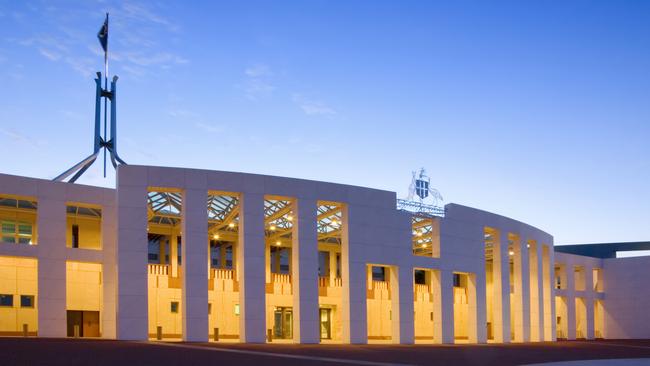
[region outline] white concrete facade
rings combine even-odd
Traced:
[[[387,293],[386,311],[386,329],[380,338],[386,342],[408,344],[418,341],[415,329],[414,296],[417,292],[413,270],[425,270],[432,301],[430,340],[434,343],[465,343],[551,341],[557,338],[556,298],[564,299],[566,329],[563,337],[592,339],[598,335],[606,338],[649,337],[650,321],[644,309],[650,304],[642,279],[647,278],[649,259],[609,260],[557,253],[553,249],[553,237],[535,227],[495,214],[455,204],[445,205],[445,217],[439,219],[439,255],[427,257],[413,254],[412,214],[397,210],[395,192],[315,181],[238,173],[189,169],[123,165],[118,168],[116,190],[0,174],[0,196],[28,198],[38,203],[37,220],[38,242],[33,245],[0,242],[0,257],[26,257],[38,260],[38,291],[36,298],[39,336],[66,337],[66,293],[66,262],[73,261],[102,264],[101,337],[128,340],[151,340],[148,303],[148,217],[147,194],[151,189],[179,192],[183,198],[180,254],[172,244],[169,255],[182,257],[182,264],[170,263],[170,272],[179,271],[181,333],[184,341],[207,341],[213,336],[209,324],[209,279],[208,221],[205,205],[209,192],[227,192],[239,198],[238,245],[233,255],[239,301],[237,305],[238,341],[254,343],[268,342],[267,295],[269,290],[264,205],[265,197],[285,197],[294,204],[290,265],[293,326],[292,343],[320,343],[322,335],[319,307],[319,254],[316,223],[318,201],[334,202],[342,204],[340,259],[340,343],[368,343],[369,322],[369,294]],[[101,250],[66,247],[66,206],[72,202],[102,208]],[[377,289],[368,275],[376,265],[385,268],[387,289]],[[556,289],[556,265],[561,264],[566,270],[566,288]],[[330,252],[328,285],[335,283],[336,255]],[[594,267],[602,276],[602,288],[591,288]],[[595,326],[594,312],[598,303],[602,306],[602,322]],[[486,238],[490,236],[489,273],[486,264]],[[583,274],[581,287],[576,289],[574,272]],[[635,280],[626,281],[628,272],[635,272]],[[631,296],[642,296],[638,302],[630,304]],[[577,317],[585,319],[578,327]]]

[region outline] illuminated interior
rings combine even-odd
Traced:
[[[34,198],[5,195],[0,195],[0,206],[1,242],[9,243],[33,245],[37,244],[37,202]]]
[[[294,201],[288,198],[272,196],[265,196],[264,205],[264,214],[266,257],[266,301],[267,311],[266,315],[267,329],[271,331],[272,341],[293,340],[294,326],[292,278],[293,265],[292,260],[294,247],[293,243],[294,237],[293,229],[294,225]]]
[[[342,335],[341,313],[342,305],[342,275],[341,271],[342,255],[342,249],[344,226],[347,221],[343,216],[344,212],[343,204],[336,202],[318,201],[317,206],[318,260],[319,282],[318,286],[319,300],[319,325],[320,338],[322,342],[340,342]]]
[[[416,343],[442,343],[441,337],[442,329],[440,286],[440,272],[436,270],[422,269],[414,269],[414,335]]]
[[[239,240],[239,201],[239,195],[235,193],[221,192],[209,192],[207,208],[208,222],[209,257],[208,298],[208,312],[210,339],[214,341],[239,341],[240,311],[239,273],[237,271],[237,251]]]
[[[37,306],[38,292],[37,260],[32,258],[0,256],[0,335],[5,336],[21,336],[25,335],[34,336],[37,334],[38,326]]]
[[[566,297],[560,296],[555,296],[556,308],[556,335],[557,339],[568,339],[568,314],[567,301]]]
[[[474,274],[454,272],[453,277],[454,313],[454,339],[456,343],[461,343],[476,342],[477,332],[476,295],[476,282]]]
[[[394,287],[396,280],[394,272],[391,267],[379,265],[367,265],[367,333],[368,342],[380,343],[392,340],[393,330],[392,322],[393,316],[393,298],[395,289]]]
[[[102,212],[101,208],[77,204],[68,204],[66,207],[66,246],[70,248],[75,248],[101,250],[101,243],[102,237],[101,232],[102,216]]]
[[[438,258],[440,257],[440,239],[439,218],[423,214],[419,214],[412,217],[412,239],[413,255]]]
[[[150,190],[147,197],[148,201],[148,225],[147,229],[148,243],[148,285],[149,339],[182,340],[182,292],[182,260],[181,256],[182,234],[181,230],[182,218],[182,195],[179,191]]]
[[[100,337],[102,334],[103,299],[102,280],[102,265],[97,263],[91,263],[71,261],[66,261],[66,303],[67,337]]]
[[[487,341],[503,341],[502,322],[502,286],[501,273],[502,269],[501,252],[499,242],[499,232],[495,229],[486,227],[484,230],[486,283],[486,303]]]

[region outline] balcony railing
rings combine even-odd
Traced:
[[[271,279],[273,283],[291,283],[291,275],[287,274],[275,273],[270,274],[272,275]]]
[[[234,277],[234,270],[230,269],[211,268],[210,273],[211,274],[210,278],[228,280],[232,280]]]
[[[325,277],[319,276],[319,287],[342,287],[342,279],[339,277],[335,277],[333,282],[332,282],[330,286],[330,277]]]
[[[151,275],[169,275],[169,266],[165,264],[149,264],[148,267],[148,273]]]

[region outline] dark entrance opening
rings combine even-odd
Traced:
[[[99,311],[89,311],[67,310],[67,337],[100,337],[99,316]]]

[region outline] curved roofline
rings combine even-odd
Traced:
[[[518,224],[524,225],[530,228],[538,231],[553,238],[553,235],[544,230],[521,221],[510,217],[495,213],[481,209],[476,208],[455,203],[449,203],[445,205],[445,210],[447,210],[448,206],[451,207],[457,206],[463,209],[471,210],[479,212],[483,214],[490,215],[499,218],[508,220]]]

